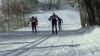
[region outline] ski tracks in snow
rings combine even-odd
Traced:
[[[34,41],[27,44],[26,45],[16,49],[7,50],[3,51],[0,51],[0,56],[17,56],[21,55],[21,54],[26,52],[27,51],[31,49],[35,49],[33,48],[35,47],[46,40],[53,36],[52,34],[47,34],[49,35],[44,35],[44,36]],[[6,42],[6,44],[7,44],[7,43]]]
[[[2,51],[1,49],[0,54],[0,56],[98,56],[95,54],[99,54],[97,55],[99,56],[100,47],[100,43],[99,39],[100,39],[98,36],[90,35],[93,33],[91,33],[94,28],[92,29],[93,28],[89,29],[91,28],[85,28],[87,29],[72,30],[66,31],[62,31],[56,35],[50,34],[50,32],[41,32],[38,34],[36,36],[39,35],[40,38],[39,38],[34,41],[30,42],[24,42],[28,44],[26,44],[21,46],[21,47],[13,49],[9,49]],[[6,45],[7,44],[23,44],[25,43],[20,43],[20,42],[18,43],[1,43],[0,45],[2,44]],[[24,37],[28,37],[25,35],[25,36],[23,35]],[[34,35],[33,34],[32,36],[29,37],[35,36]],[[97,34],[96,32],[95,34]]]

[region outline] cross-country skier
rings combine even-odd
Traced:
[[[33,17],[32,15],[32,17],[28,23],[28,25],[31,21],[32,32],[36,34],[37,33],[37,29],[38,21],[36,16]],[[34,31],[35,29],[35,33]]]
[[[52,16],[49,16],[51,17],[47,20],[51,21],[52,27],[52,34],[54,34],[54,26],[55,28],[55,32],[57,35],[57,21],[59,17],[58,17],[54,12]]]
[[[58,18],[58,23],[59,31],[62,30],[62,26],[63,20],[60,18]]]

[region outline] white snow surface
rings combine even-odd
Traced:
[[[35,14],[31,15],[27,18],[30,18],[28,20],[33,16],[37,16],[39,24],[38,22],[38,29],[39,31],[43,30],[41,31],[46,30],[50,30],[51,26],[51,22],[49,21],[48,20],[50,16],[54,13],[56,13],[56,15],[58,15],[61,19],[62,17],[63,22],[63,26],[66,25],[71,25],[73,27],[69,28],[70,29],[74,27],[75,28],[78,26],[79,29],[81,26],[79,26],[80,24],[80,17],[79,12],[68,10],[58,10],[56,11],[50,11],[39,14]],[[30,27],[32,26],[30,26],[22,29],[18,29],[18,31],[31,31]],[[74,26],[75,24],[75,27]]]
[[[33,16],[37,16],[39,21],[38,29],[38,33],[37,34],[33,34],[31,31],[31,27],[30,26],[25,28],[19,29],[15,31],[0,32],[0,56],[100,56],[100,27],[98,26],[89,27],[85,28],[81,28],[80,23],[80,21],[79,12],[72,11],[68,10],[58,10],[60,11],[45,12],[47,13],[35,14],[34,14],[29,17]],[[49,25],[50,23],[48,20],[48,19],[53,12],[54,12],[60,17],[64,20],[64,23],[62,27],[63,29],[62,31],[58,31],[58,34],[51,34],[51,26]]]
[[[42,26],[47,25],[48,26],[49,25],[49,21],[48,20],[50,16],[54,13],[56,13],[56,15],[57,15],[61,18],[63,19],[65,25],[66,24],[77,24],[75,23],[80,24],[80,19],[79,21],[80,17],[79,12],[68,10],[59,10],[57,11],[51,11],[47,13],[37,14],[32,15],[29,17],[33,16],[37,16],[37,17],[39,21],[39,26],[40,26],[44,25]]]

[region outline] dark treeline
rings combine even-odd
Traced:
[[[2,19],[3,19],[0,23],[0,30],[11,30],[21,28],[27,26],[27,24],[25,20],[26,19],[25,16],[32,11],[33,11],[33,7],[32,9],[33,5],[34,5],[39,2],[36,0],[2,0],[2,4],[1,9],[2,14],[4,15]]]
[[[38,11],[39,7],[41,10],[49,10],[53,8],[60,9],[60,5],[62,1],[69,4],[74,7],[75,6],[78,4],[79,5],[80,13],[81,23],[82,27],[84,27],[96,25],[100,25],[100,21],[99,17],[100,19],[100,13],[99,15],[100,9],[99,4],[100,6],[100,1],[98,0],[44,0],[45,3],[42,3],[37,0],[2,0],[1,12],[3,15],[2,21],[0,18],[1,22],[0,20],[0,30],[12,30],[20,28],[25,27],[28,25],[26,19],[27,19],[27,15],[31,13],[33,14],[33,13]]]
[[[41,10],[48,10],[46,9],[50,10],[52,7],[56,7],[54,8],[59,9],[60,4],[59,6],[61,0],[55,0],[55,3],[54,0],[45,0],[45,3],[41,3],[37,0],[2,0],[1,12],[3,15],[2,21],[0,21],[0,30],[12,30],[24,27],[28,26],[27,25],[27,20],[26,22],[27,16],[28,14],[32,13],[33,15],[33,13],[38,11],[39,7]]]
[[[100,3],[100,0],[80,0],[79,3],[80,7],[79,5],[80,9],[81,19],[81,23],[83,27],[89,26],[100,25],[100,12],[99,14],[100,10],[100,5],[99,7]]]

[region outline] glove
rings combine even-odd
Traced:
[[[47,19],[50,21],[51,21],[51,19]]]

